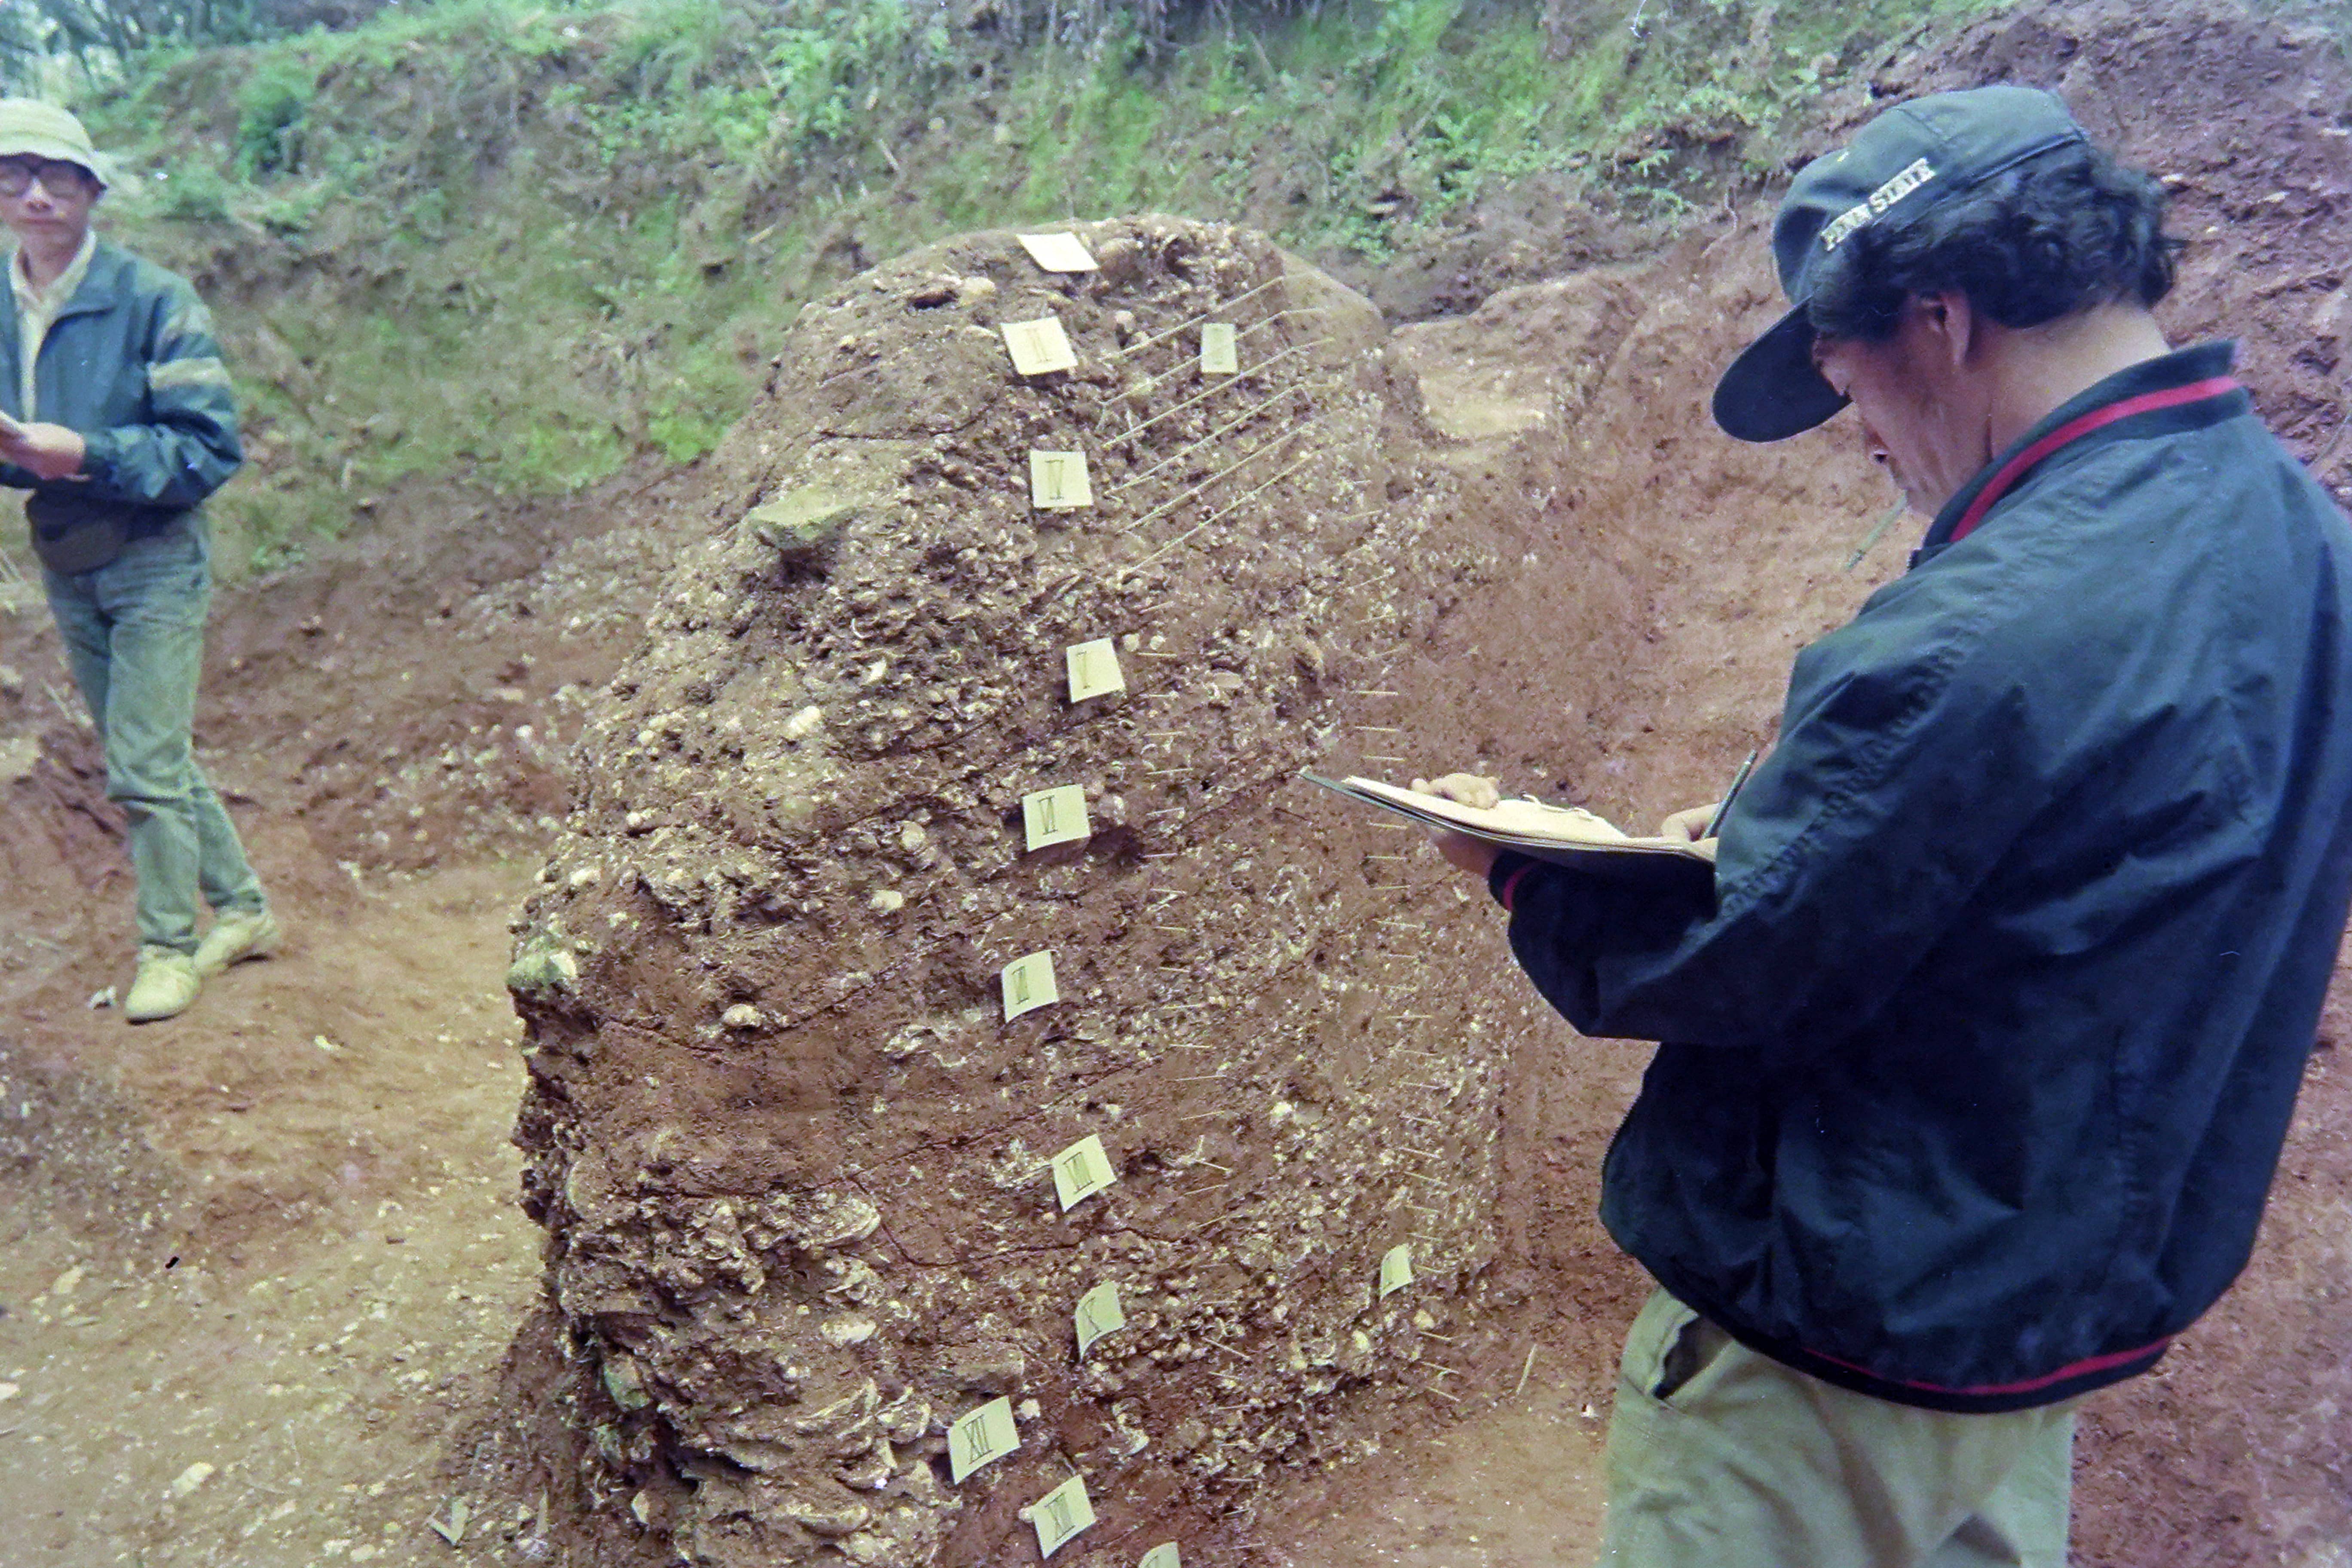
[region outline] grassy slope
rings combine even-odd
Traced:
[[[1111,12],[1078,38],[1011,40],[983,27],[956,33],[893,0],[743,9],[720,0],[551,8],[507,0],[446,0],[384,15],[360,31],[147,60],[126,86],[84,107],[102,140],[149,174],[110,202],[121,237],[199,278],[223,320],[257,436],[257,460],[216,508],[233,555],[264,565],[348,524],[370,494],[411,474],[456,475],[510,491],[546,492],[593,482],[645,452],[683,461],[708,448],[740,410],[798,301],[873,260],[958,229],[1157,208],[1255,222],[1309,256],[1380,258],[1438,231],[1500,182],[1565,174],[1604,199],[1671,215],[1701,181],[1769,167],[1779,121],[1819,83],[1897,37],[1982,10],[1998,0],[1682,0],[1629,26],[1630,5],[1553,5],[1549,23],[1530,0],[1363,0],[1248,21],[1149,47]]]

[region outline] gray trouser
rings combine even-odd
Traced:
[[[1626,1568],[2065,1568],[2075,1402],[1997,1415],[1952,1415],[1898,1405],[1838,1388],[1748,1350],[1662,1289],[1651,1296],[1627,1337],[1607,1443],[1608,1517],[1601,1564]]]
[[[137,890],[137,924],[140,942],[193,952],[197,943],[198,894],[216,911],[252,911],[265,900],[233,825],[193,757],[192,727],[211,584],[207,532],[200,516],[191,516],[160,533],[131,540],[116,560],[94,571],[68,575],[45,571],[45,586],[74,678],[93,717],[105,755],[108,796],[124,807]]]

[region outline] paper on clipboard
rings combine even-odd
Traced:
[[[1713,844],[1628,836],[1595,814],[1579,808],[1556,806],[1529,799],[1506,800],[1494,808],[1475,807],[1360,776],[1339,780],[1302,769],[1301,778],[1358,802],[1433,829],[1453,830],[1540,860],[1621,880],[1664,880],[1713,868]]]

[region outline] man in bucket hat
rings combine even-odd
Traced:
[[[1792,308],[1721,377],[1713,411],[1727,433],[1754,442],[1797,436],[1843,411],[1930,527],[1908,571],[1797,659],[1774,750],[1722,815],[1713,880],[1682,891],[1601,879],[1445,835],[1446,858],[1487,877],[1528,977],[1584,1033],[1663,1041],[1603,1166],[1603,1222],[1660,1284],[1626,1342],[1610,1432],[1607,1563],[1636,1568],[1929,1568],[2065,1563],[2074,1410],[2086,1393],[2147,1370],[2221,1294],[2248,1259],[2352,900],[2352,529],[2255,418],[2222,342],[2173,351],[2150,311],[2174,276],[2158,187],[2094,148],[2055,97],[1998,86],[1898,106],[1799,174],[1778,213],[1773,250]],[[1456,774],[1437,787],[1480,802],[1492,782]],[[1667,829],[1697,837],[1704,814],[1682,813]]]
[[[30,490],[25,509],[65,652],[104,745],[109,796],[123,806],[137,887],[138,966],[124,1008],[135,1023],[171,1017],[194,1002],[205,975],[273,950],[280,935],[231,821],[193,757],[191,730],[210,589],[209,533],[200,505],[242,462],[231,389],[205,310],[185,280],[96,238],[90,215],[106,187],[105,166],[78,119],[58,107],[28,99],[0,99],[0,217],[16,237],[6,330],[0,330],[0,484]],[[200,895],[216,913],[201,942],[196,932]]]

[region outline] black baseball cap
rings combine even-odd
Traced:
[[[1924,97],[1892,109],[1864,126],[1845,148],[1811,162],[1797,176],[1777,211],[1772,243],[1780,280],[1793,308],[1734,361],[1718,381],[1712,401],[1713,418],[1729,436],[1750,442],[1776,441],[1813,428],[1839,412],[1847,402],[1823,380],[1811,360],[1814,334],[1806,309],[1824,258],[1859,229],[1884,221],[1908,223],[1937,204],[2040,153],[2086,138],[2060,99],[2041,89],[2002,85]]]

